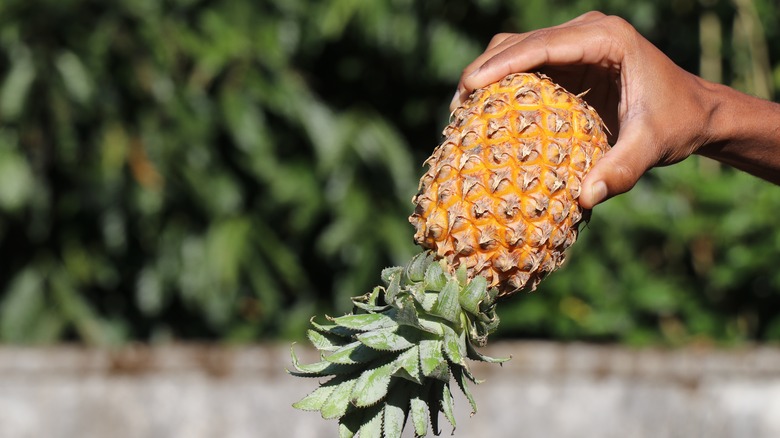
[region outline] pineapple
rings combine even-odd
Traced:
[[[399,437],[409,418],[417,436],[428,435],[429,420],[434,434],[439,435],[439,411],[455,426],[450,381],[454,380],[476,412],[476,404],[467,382],[477,383],[465,359],[498,363],[507,360],[487,357],[478,352],[499,322],[495,311],[498,300],[525,288],[533,291],[541,280],[563,263],[565,249],[575,242],[584,213],[577,202],[583,177],[609,147],[600,117],[588,104],[542,75],[517,73],[473,93],[453,114],[452,121],[444,130],[444,140],[426,162],[430,166],[421,180],[410,220],[416,230],[413,238],[424,250],[403,267],[386,268],[381,274],[383,285],[362,296],[353,298],[354,313],[319,323],[313,320],[307,337],[322,354],[322,361],[301,365],[292,350],[293,375],[308,377],[332,377],[293,406],[300,409],[318,411],[327,419],[339,419],[340,437]]]
[[[564,259],[564,250],[576,241],[578,224],[584,215],[577,202],[581,182],[594,161],[601,157],[608,147],[600,118],[591,107],[547,78],[531,74],[514,74],[491,86],[478,90],[453,114],[454,120],[444,131],[445,140],[428,160],[430,167],[421,180],[419,193],[413,199],[416,209],[410,220],[416,228],[415,241],[445,260],[450,271],[466,265],[469,279],[481,275],[488,279],[490,287],[498,287],[501,296],[512,294],[528,285],[532,291],[545,276],[560,266]]]

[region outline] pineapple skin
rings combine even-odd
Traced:
[[[580,97],[570,93],[544,75],[529,73],[517,73],[487,87],[477,90],[453,113],[451,122],[443,131],[444,139],[425,163],[430,167],[420,180],[418,193],[414,197],[415,210],[409,219],[416,229],[414,241],[444,259],[451,273],[465,265],[470,279],[483,275],[499,292],[499,296],[507,296],[527,287],[534,290],[542,279],[563,264],[566,249],[576,241],[579,225],[588,214],[577,203],[582,181],[592,166],[609,148],[603,123],[595,110]]]

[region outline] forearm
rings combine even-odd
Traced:
[[[698,149],[697,153],[730,165],[776,184],[780,184],[780,104],[747,95],[722,85],[709,85],[713,107],[709,130],[710,140]]]

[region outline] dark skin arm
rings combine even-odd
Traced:
[[[725,86],[709,82],[680,68],[623,19],[598,12],[590,12],[558,26],[520,34],[500,34],[495,36],[483,54],[465,68],[452,104],[453,109],[473,90],[499,80],[507,74],[528,71],[543,71],[572,92],[578,93],[588,90],[584,98],[599,111],[611,133],[610,142],[615,145],[593,168],[584,181],[580,204],[588,209],[610,197],[629,191],[644,173],[652,167],[674,164],[695,153],[712,158],[780,185],[780,105],[744,94]]]

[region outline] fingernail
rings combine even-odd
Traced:
[[[607,187],[604,181],[596,181],[591,187],[591,199],[594,206],[600,203],[606,199],[607,195]]]
[[[455,93],[450,104],[450,108],[454,110],[456,108],[460,105],[460,91],[458,88]]]
[[[475,76],[480,72],[481,68],[481,66],[470,73],[467,77],[468,78],[474,77]]]

